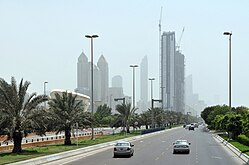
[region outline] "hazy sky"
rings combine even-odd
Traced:
[[[149,65],[149,77],[155,77],[154,86],[154,97],[159,97],[159,48],[158,25],[161,7],[163,7],[162,18],[162,31],[176,31],[176,41],[180,36],[183,26],[185,30],[180,45],[185,58],[186,75],[193,74],[193,88],[195,93],[199,93],[200,99],[204,100],[209,104],[228,104],[228,36],[223,36],[223,31],[232,31],[232,106],[242,105],[249,106],[249,79],[248,75],[249,67],[249,31],[249,0],[243,0],[141,0],[127,0],[123,1],[111,0],[0,0],[0,77],[9,82],[13,75],[18,83],[22,78],[31,82],[29,92],[43,93],[43,82],[48,80],[47,90],[58,88],[73,90],[77,87],[77,59],[83,50],[90,60],[90,40],[85,38],[85,34],[96,34],[100,37],[94,40],[94,58],[95,64],[102,53],[109,64],[109,79],[116,75],[122,75],[125,95],[132,95],[132,70],[128,65],[133,64],[140,64],[143,57],[147,54]],[[136,68],[136,100],[140,99],[139,82],[140,68]]]

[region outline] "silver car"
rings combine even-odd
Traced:
[[[114,147],[114,154],[113,156],[114,158],[118,156],[129,156],[129,157],[133,156],[134,152],[134,145],[129,142],[125,141],[120,141],[116,143]]]
[[[185,153],[189,154],[190,152],[190,146],[191,142],[190,144],[187,140],[176,140],[173,144],[173,154],[181,152],[181,153]]]

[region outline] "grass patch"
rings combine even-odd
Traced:
[[[246,154],[249,155],[249,146],[247,146],[238,142],[239,141],[233,140],[231,141],[229,141],[232,145],[239,149],[241,152]]]
[[[133,131],[129,134],[122,134],[108,135],[96,137],[95,141],[90,139],[79,140],[78,143],[78,147],[77,145],[77,141],[72,141],[73,145],[64,145],[63,143],[54,145],[51,145],[39,147],[29,148],[23,149],[23,152],[19,154],[11,153],[11,151],[0,153],[0,165],[5,164],[12,163],[25,160],[34,158],[47,155],[58,153],[66,151],[72,150],[89,146],[98,144],[117,140],[134,136],[142,134],[141,133],[141,131]]]
[[[229,140],[229,144],[230,143],[237,148],[243,153],[247,154],[249,157],[249,146],[239,143],[237,140]],[[219,136],[226,140],[228,139],[228,135],[226,134],[219,134]]]

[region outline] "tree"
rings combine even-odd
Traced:
[[[141,125],[145,125],[147,130],[148,128],[148,127],[151,123],[151,115],[149,111],[144,111],[146,112],[142,112],[140,115],[140,122],[139,120],[140,124]]]
[[[210,125],[210,128],[213,129],[214,129],[214,124],[211,124],[213,120],[214,120],[217,115],[224,115],[230,111],[230,108],[226,105],[221,106],[219,105],[215,105],[217,106],[213,106],[205,108],[204,111],[201,112],[201,116],[208,125]]]
[[[243,130],[244,134],[248,137],[249,137],[249,113],[247,113],[244,115],[244,119],[242,120]]]
[[[112,122],[111,111],[112,109],[111,108],[106,105],[108,104],[103,104],[105,105],[100,105],[97,109],[97,110],[94,114],[94,116],[95,120],[98,125],[106,125],[110,124],[111,120]]]
[[[126,132],[129,133],[130,133],[129,126],[130,128],[131,120],[132,118],[135,113],[135,111],[138,109],[134,107],[132,108],[131,109],[131,105],[130,103],[126,104],[122,103],[124,104],[119,104],[116,106],[116,110],[117,110],[119,114],[117,120],[122,121],[123,130],[125,130],[126,127]]]
[[[231,132],[232,134],[232,138],[235,139],[237,138],[240,133],[242,133],[242,122],[241,118],[242,118],[240,114],[231,114],[230,113],[229,118],[226,128],[227,126],[227,132]]]
[[[153,108],[154,114],[154,116],[155,124],[159,126],[160,128],[164,123],[164,115],[165,117],[164,110],[161,108]]]
[[[22,138],[25,137],[32,131],[36,132],[39,135],[45,135],[46,128],[44,126],[42,118],[45,111],[36,109],[38,105],[49,99],[46,95],[40,95],[36,96],[36,92],[31,94],[29,96],[27,92],[30,82],[26,81],[24,82],[22,78],[18,87],[16,81],[13,76],[9,85],[4,79],[0,78],[0,111],[1,115],[0,128],[0,132],[4,133],[8,135],[8,139],[13,139],[14,143],[14,147],[13,148],[12,153],[18,153],[22,152],[22,148],[21,144],[22,142]]]
[[[72,93],[67,92],[63,92],[62,95],[55,93],[55,98],[51,99],[48,104],[50,106],[48,114],[50,116],[50,120],[54,127],[54,131],[56,131],[56,134],[63,131],[65,132],[65,137],[64,144],[67,145],[71,145],[71,131],[75,124],[78,123],[80,127],[81,126],[86,122],[88,121],[86,117],[87,114],[84,111],[84,106],[82,101],[76,100],[77,95],[73,96]]]

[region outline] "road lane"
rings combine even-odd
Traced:
[[[113,147],[109,147],[100,151],[96,151],[75,157],[66,159],[68,160],[63,160],[58,164],[83,165],[81,164],[94,165],[137,165],[135,164],[144,165],[163,165],[167,164],[172,165],[213,165],[242,165],[245,163],[230,152],[222,145],[211,136],[213,135],[208,133],[200,131],[202,129],[197,129],[194,131],[189,131],[182,128],[177,128],[146,138],[140,139],[136,141],[132,142],[135,146],[134,156],[130,158],[124,157],[117,158],[113,158]],[[178,139],[185,139],[191,142],[191,150],[190,154],[172,154],[172,146],[173,142]]]

